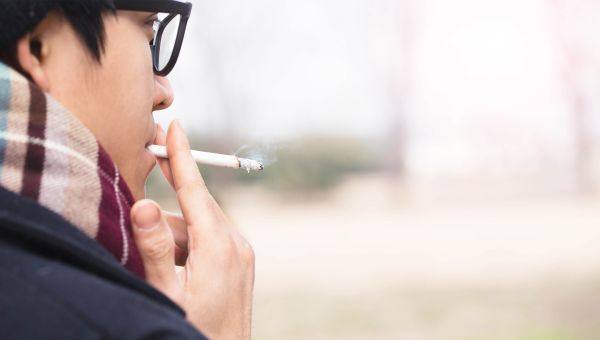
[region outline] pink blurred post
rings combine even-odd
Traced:
[[[390,172],[391,190],[392,199],[406,190],[406,160],[408,145],[408,99],[410,95],[413,75],[414,32],[415,34],[414,5],[413,0],[392,0],[391,5],[394,11],[395,28],[398,34],[398,56],[396,66],[391,75],[390,84],[390,96],[392,104],[392,112],[388,131],[389,135],[390,161],[389,168]]]
[[[580,83],[587,61],[584,49],[574,36],[572,27],[573,23],[569,20],[577,19],[569,15],[568,6],[574,0],[548,0],[552,17],[551,22],[558,41],[558,45],[562,54],[561,77],[571,112],[573,132],[575,143],[575,164],[576,188],[580,194],[593,194],[596,190],[594,179],[592,172],[592,142],[588,128],[589,118],[587,106],[587,100]]]

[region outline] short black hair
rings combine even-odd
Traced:
[[[103,16],[107,12],[117,13],[112,0],[88,0],[84,1],[78,0],[57,0],[52,10],[61,14],[67,20],[83,43],[88,51],[95,60],[100,63],[105,44],[105,30]],[[0,61],[4,62],[20,71],[22,71],[17,62],[16,49],[16,39],[8,48],[0,51]]]
[[[113,1],[109,0],[83,1],[79,0],[68,0],[61,1],[57,9],[62,13],[83,41],[89,51],[97,61],[101,61],[101,56],[104,51],[105,37],[105,30],[102,15],[107,11],[111,11],[114,15],[116,12],[114,6]]]

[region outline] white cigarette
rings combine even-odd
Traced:
[[[192,150],[191,153],[193,159],[198,163],[215,166],[243,169],[249,172],[263,170],[264,168],[263,164],[259,161],[243,158],[239,158],[233,155],[228,155],[218,154],[200,151]],[[165,146],[155,145],[148,146],[148,150],[157,157],[164,158],[168,158],[167,150]]]

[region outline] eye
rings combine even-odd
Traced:
[[[144,22],[144,25],[148,35],[148,38],[151,43],[155,40],[156,36],[157,33],[161,23],[157,16],[153,16],[148,20]]]

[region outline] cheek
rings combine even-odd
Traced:
[[[152,101],[153,81],[152,72],[149,76],[133,62],[129,68],[127,63],[120,71],[115,69],[106,72],[102,77],[102,81],[97,82],[96,93],[96,116],[98,120],[96,126],[101,126],[102,132],[98,133],[102,143],[106,147],[113,158],[119,165],[123,169],[131,165],[128,160],[139,156],[148,137],[149,127],[152,123]],[[107,62],[105,66],[112,65]]]
[[[98,86],[103,88],[103,97],[108,98],[104,103],[107,114],[113,118],[115,132],[119,131],[132,138],[137,138],[139,133],[146,133],[148,121],[151,117],[153,99],[154,83],[150,49],[142,45],[136,47],[124,45],[114,53],[106,53],[103,68],[106,72]]]
[[[142,53],[145,51],[136,51],[130,49],[131,53],[120,53],[114,56],[109,62],[107,57],[107,66],[110,65],[110,74],[107,83],[112,84],[112,89],[131,99],[144,100],[151,102],[153,87],[153,73],[149,48],[147,53]]]
[[[145,110],[152,107],[153,87],[154,78],[153,73],[151,52],[149,44],[144,35],[140,33],[140,29],[124,21],[120,24],[109,24],[107,30],[106,53],[103,63],[108,72],[106,81],[114,92],[126,102],[128,110],[134,110],[138,107]]]

